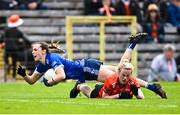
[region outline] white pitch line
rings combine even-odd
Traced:
[[[74,104],[76,104],[78,103],[74,102],[67,102],[59,100],[54,101],[48,100],[39,100],[36,102],[41,103],[55,103],[68,104],[72,104],[70,105]],[[21,99],[0,99],[0,101],[14,102],[33,102],[31,100]],[[81,102],[77,102],[79,103],[77,104],[87,105],[95,105],[106,106],[110,106],[110,104],[98,103],[91,103]]]
[[[52,114],[55,115],[106,115],[104,114]],[[143,114],[105,114],[108,115],[145,115]],[[1,115],[23,115],[21,114],[0,114]],[[171,114],[152,114],[155,115],[173,115]],[[25,114],[28,115],[45,115],[43,114]],[[172,114],[175,115],[180,115],[180,114]],[[53,115],[51,114],[45,114],[48,115]],[[148,115],[153,115],[151,114],[145,114]]]
[[[55,100],[39,100],[36,102],[41,103],[56,103],[67,104],[72,105],[72,104],[76,105],[77,103],[77,102],[70,102],[59,100],[53,101]],[[77,104],[86,105],[94,105],[107,106],[111,106],[111,103],[96,103],[92,102],[94,103],[86,102],[78,102],[79,103]],[[32,100],[20,99],[0,99],[0,101],[15,102],[23,102],[27,103],[28,102],[32,102]],[[168,104],[164,105],[156,105],[162,108],[177,108],[178,106],[179,105],[170,104],[166,105]],[[129,107],[129,104],[127,104],[124,102],[120,103],[112,104],[114,105],[119,106],[123,106],[127,107],[125,106]],[[141,106],[146,107],[154,107],[154,105],[136,105],[136,107],[143,107]]]

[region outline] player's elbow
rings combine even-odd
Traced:
[[[33,85],[35,83],[29,83],[29,85]]]
[[[36,82],[29,82],[29,85],[32,85]]]
[[[144,95],[140,95],[139,97],[139,95],[135,98],[140,99],[144,99],[145,98]]]
[[[138,95],[135,97],[138,99],[144,99],[145,98],[143,93],[141,89],[138,89]]]
[[[64,80],[66,78],[65,74],[61,76],[61,79]]]

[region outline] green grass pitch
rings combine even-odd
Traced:
[[[18,82],[16,83],[0,83],[0,114],[8,113],[9,114],[14,113],[19,114],[23,113],[24,114],[34,113],[39,114],[49,113],[68,114],[74,113],[73,114],[119,114],[129,113],[127,114],[155,113],[159,114],[163,113],[178,114],[180,113],[180,83],[174,82],[172,83],[162,82],[163,87],[167,93],[168,99],[162,99],[149,90],[142,88],[145,96],[145,100],[138,100],[134,98],[132,100],[108,99],[89,99],[82,95],[75,99],[69,99],[69,93],[70,89],[74,86],[74,82],[72,83],[59,83],[58,85],[49,88],[44,86],[43,84],[37,83],[34,85],[29,85],[24,82]],[[94,86],[94,82],[90,82],[89,85]]]

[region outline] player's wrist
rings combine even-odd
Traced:
[[[48,84],[52,86],[57,84],[57,83],[53,78],[49,80],[48,79],[47,84]]]
[[[21,75],[23,78],[27,76],[26,73],[24,73]]]
[[[52,81],[53,85],[57,84],[57,83],[52,77]]]
[[[18,74],[24,78],[26,75],[26,69],[24,67],[20,66],[19,66],[17,70],[17,74]]]
[[[48,79],[47,84],[50,86],[54,85],[52,83],[52,81],[51,83]]]
[[[48,87],[54,86],[52,84],[48,82],[50,81],[44,78],[43,79],[44,85]]]
[[[28,75],[25,75],[21,77],[25,78],[28,77],[26,76]]]

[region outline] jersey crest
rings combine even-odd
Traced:
[[[117,87],[116,86],[116,82],[111,85],[112,87],[113,88]]]

